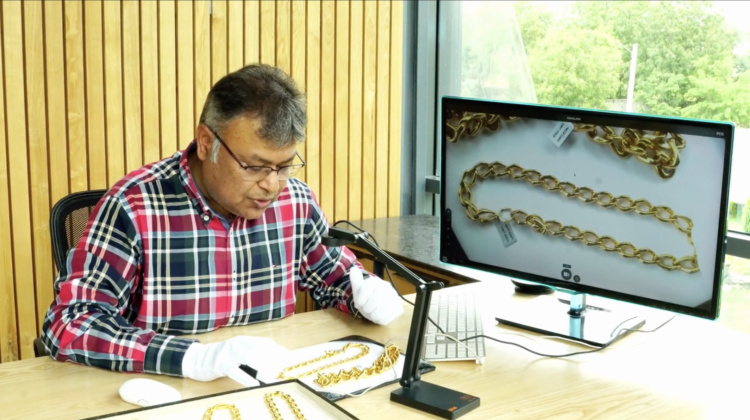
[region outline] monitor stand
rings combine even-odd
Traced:
[[[533,331],[541,334],[558,336],[585,343],[593,346],[604,347],[626,334],[629,329],[637,329],[643,326],[646,321],[643,317],[614,309],[603,308],[586,305],[586,294],[558,289],[558,291],[571,294],[568,301],[548,296],[538,296],[516,305],[509,305],[502,308],[496,319],[499,323]]]

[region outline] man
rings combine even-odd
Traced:
[[[403,313],[401,302],[390,284],[360,272],[361,265],[347,248],[328,248],[320,243],[329,226],[310,188],[293,177],[305,164],[295,147],[303,141],[306,118],[304,97],[287,74],[267,65],[249,65],[222,78],[209,92],[193,142],[183,151],[130,173],[112,187],[94,209],[80,243],[68,255],[66,264],[54,284],[59,294],[46,315],[42,338],[49,353],[55,360],[70,361],[113,370],[174,375],[205,381],[227,376],[246,384],[252,383],[238,366],[244,364],[255,366],[286,351],[271,340],[258,337],[238,337],[209,345],[175,336],[213,331],[218,328],[279,319],[293,314],[296,292],[304,289],[323,307],[333,307],[348,313],[358,313],[376,323],[387,324]]]

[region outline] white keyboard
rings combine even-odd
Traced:
[[[438,324],[446,334],[461,340],[470,337],[483,334],[481,310],[476,303],[474,294],[441,294],[432,295],[429,313],[430,318]],[[429,335],[439,333],[435,325],[428,321],[423,350],[425,360],[432,361],[475,360],[477,356],[481,358],[485,358],[485,343],[483,337],[462,341],[475,352],[476,356],[465,347],[446,337]]]

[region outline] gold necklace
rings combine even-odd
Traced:
[[[617,252],[625,258],[635,258],[645,264],[656,264],[660,267],[669,271],[679,269],[687,273],[695,273],[700,270],[697,259],[697,253],[692,238],[693,223],[690,218],[675,214],[673,210],[666,206],[655,206],[643,198],[634,200],[627,196],[615,197],[607,192],[595,192],[587,187],[576,187],[573,183],[559,181],[551,175],[543,175],[538,171],[526,169],[514,164],[507,166],[499,162],[488,163],[480,162],[471,169],[464,172],[459,189],[459,199],[470,219],[482,223],[491,223],[496,221],[507,222],[512,221],[519,225],[527,225],[540,234],[549,233],[554,236],[564,235],[570,241],[579,241],[589,246],[598,246],[605,252]],[[661,222],[670,223],[687,236],[687,240],[693,248],[693,255],[679,258],[669,254],[658,254],[647,248],[637,248],[629,242],[618,242],[610,236],[599,236],[590,230],[582,231],[576,226],[566,225],[554,220],[546,221],[537,215],[530,215],[522,210],[504,208],[497,212],[483,208],[479,210],[472,201],[472,187],[479,179],[507,177],[514,180],[524,180],[533,186],[542,186],[550,192],[558,192],[569,199],[574,197],[587,204],[594,203],[603,208],[614,207],[623,212],[632,212],[644,216],[652,216]]]
[[[239,409],[235,405],[225,404],[219,404],[211,407],[204,413],[203,420],[211,420],[214,412],[220,410],[225,410],[223,409],[229,410],[233,420],[241,420]]]
[[[319,373],[325,369],[359,359],[369,353],[369,346],[359,343],[347,343],[341,350],[327,350],[324,355],[286,368],[280,373],[278,379],[293,379],[308,376],[318,372],[318,377],[313,381],[322,387],[334,385],[342,381],[359,379],[363,377],[368,377],[375,374],[379,374],[393,366],[398,360],[401,351],[394,345],[388,345],[384,350],[380,357],[370,367],[363,369],[355,367],[349,370],[341,370],[337,373]],[[286,376],[286,373],[299,368],[331,357],[339,353],[343,353],[350,347],[358,348],[362,352],[354,356],[334,362],[299,374],[295,376]]]
[[[372,366],[364,369],[360,369],[356,366],[349,370],[341,370],[337,373],[328,373],[324,374],[318,373],[318,377],[313,381],[322,387],[334,385],[342,381],[351,380],[357,380],[363,377],[368,377],[373,375],[382,373],[396,364],[400,355],[400,350],[393,344],[387,346],[379,358],[374,362]]]
[[[266,403],[272,414],[275,420],[283,420],[278,408],[273,400],[273,397],[278,396],[282,397],[287,403],[295,415],[298,420],[305,420],[305,416],[301,411],[294,400],[290,395],[285,393],[281,391],[277,391],[265,394],[265,399]]]
[[[311,375],[328,368],[361,358],[369,353],[369,346],[359,343],[347,343],[341,350],[327,350],[324,355],[317,358],[306,361],[300,363],[286,368],[279,374],[278,379],[295,379]],[[337,354],[347,352],[345,351],[351,347],[360,349],[360,353],[351,357],[327,364],[309,371],[301,373],[296,376],[286,376],[286,373],[291,371],[317,362],[332,357]]]
[[[673,176],[680,162],[680,151],[686,147],[686,140],[679,133],[670,133],[654,132],[648,135],[642,130],[626,128],[619,134],[612,128],[608,126],[599,126],[592,124],[574,123],[574,132],[585,132],[592,142],[602,145],[608,145],[612,151],[622,158],[634,156],[640,161],[653,167],[658,175],[662,178],[667,179]],[[509,123],[522,120],[520,117],[491,114],[464,112],[460,115],[454,111],[449,111],[449,118],[446,122],[446,135],[449,142],[456,143],[465,135],[469,137],[474,137],[482,131],[494,132],[500,129],[501,120]]]

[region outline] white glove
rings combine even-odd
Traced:
[[[388,324],[403,314],[403,306],[398,294],[390,283],[372,276],[365,280],[359,268],[352,265],[349,275],[352,289],[354,305],[364,317],[376,324],[383,325]]]
[[[261,337],[239,336],[216,343],[209,344],[195,343],[191,344],[183,358],[182,369],[184,377],[204,382],[211,381],[221,377],[228,377],[232,379],[246,387],[258,386],[259,382],[243,371],[239,366],[244,365],[252,366],[256,370],[268,363],[274,363],[279,359],[283,359],[289,351],[268,338]]]

